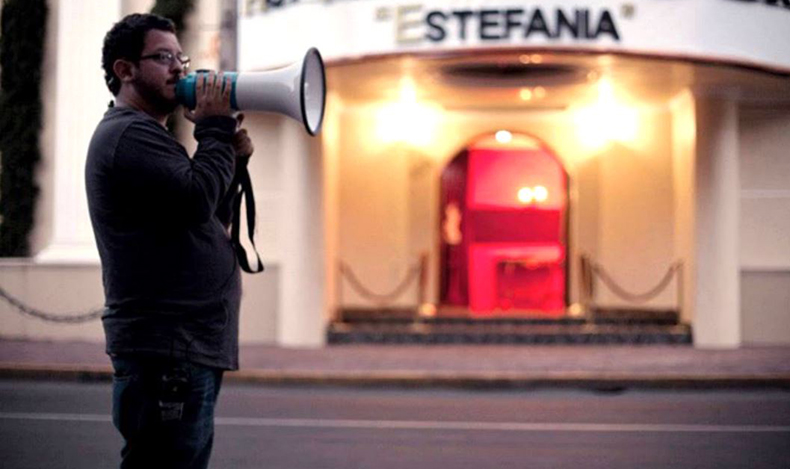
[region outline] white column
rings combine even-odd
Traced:
[[[737,101],[700,99],[696,102],[697,116],[697,148],[695,174],[696,197],[695,256],[696,295],[693,324],[695,345],[699,347],[738,347],[741,342],[739,254],[739,204],[738,115]]]
[[[277,327],[277,340],[279,345],[319,347],[325,344],[325,326],[324,303],[325,275],[324,264],[325,260],[322,175],[322,164],[319,140],[308,135],[302,125],[289,120],[282,125],[284,205],[281,209],[281,241],[281,283]]]
[[[45,149],[45,161],[50,162],[54,177],[54,191],[51,217],[52,235],[48,245],[36,255],[36,261],[44,263],[98,263],[98,256],[88,214],[84,180],[84,168],[88,144],[95,128],[106,109],[111,96],[105,85],[101,65],[101,50],[105,34],[119,18],[121,10],[121,0],[60,0],[56,6],[57,28],[49,33],[57,35],[55,68],[46,72],[55,74],[55,94],[44,106],[54,106],[54,121],[45,124],[54,127],[52,145]]]
[[[697,125],[694,96],[690,90],[684,90],[671,101],[672,123],[672,144],[674,199],[674,240],[675,258],[683,262],[681,277],[679,304],[681,319],[684,323],[691,323],[695,315],[696,290],[694,274],[696,260],[694,240],[695,210],[695,178]]]

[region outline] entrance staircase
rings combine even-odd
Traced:
[[[686,345],[692,344],[692,333],[690,325],[681,323],[676,310],[595,308],[580,316],[565,316],[557,318],[517,316],[482,318],[473,317],[467,314],[441,314],[431,317],[421,316],[416,309],[407,308],[356,309],[347,307],[339,312],[338,319],[329,325],[327,333],[328,344],[490,344],[557,345]]]

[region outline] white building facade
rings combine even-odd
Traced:
[[[652,0],[625,2],[607,0],[511,2],[507,0],[445,1],[291,1],[240,0],[232,9],[222,2],[203,0],[189,20],[183,46],[193,58],[193,68],[217,68],[221,62],[223,13],[236,9],[236,64],[241,73],[275,68],[299,60],[310,46],[320,49],[327,67],[327,107],[322,135],[311,139],[297,122],[273,114],[249,113],[246,120],[257,151],[250,165],[258,209],[258,246],[267,269],[261,274],[244,277],[241,342],[302,346],[324,346],[326,327],[343,307],[369,304],[338,270],[340,262],[373,291],[390,290],[424,258],[421,286],[392,301],[398,307],[464,308],[477,317],[519,314],[504,307],[499,283],[509,261],[536,262],[548,255],[534,240],[517,245],[491,241],[468,247],[469,261],[461,271],[447,265],[449,215],[443,178],[460,155],[468,155],[470,171],[494,171],[477,154],[540,149],[554,158],[564,174],[558,237],[561,314],[587,305],[580,268],[582,256],[591,257],[629,291],[648,290],[672,265],[683,264],[683,277],[650,299],[645,308],[674,308],[693,327],[695,347],[716,347],[790,343],[790,241],[790,50],[790,9],[781,2]],[[45,126],[41,137],[44,159],[38,179],[42,189],[31,258],[0,260],[0,286],[32,306],[55,312],[82,311],[102,305],[101,275],[89,222],[82,174],[88,141],[109,100],[100,69],[101,41],[111,24],[127,13],[149,10],[151,1],[51,0],[44,70]],[[100,322],[59,326],[19,315],[8,305],[0,304],[0,336],[21,338],[103,340]],[[511,202],[488,202],[486,214],[524,206],[501,176],[502,195]],[[466,303],[448,294],[448,277],[463,272]],[[596,303],[627,307],[622,298],[599,288]],[[459,217],[472,220],[477,196],[469,195]],[[473,275],[491,268],[491,287]],[[181,139],[191,148],[187,125]],[[470,176],[468,185],[485,185]]]

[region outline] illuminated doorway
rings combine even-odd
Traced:
[[[472,314],[482,316],[495,314],[560,316],[564,314],[567,303],[567,244],[568,176],[555,154],[535,138],[503,131],[477,140],[454,157],[443,170],[441,176],[441,257],[440,302],[442,306],[468,308]]]

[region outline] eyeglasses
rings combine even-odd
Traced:
[[[163,51],[141,57],[137,60],[153,60],[160,64],[169,66],[177,62],[185,69],[189,67],[190,63],[190,58],[182,53],[173,54],[173,53],[167,51]]]

